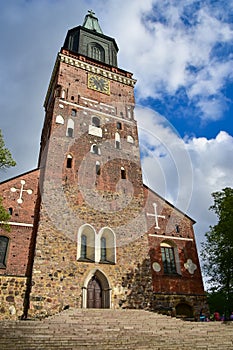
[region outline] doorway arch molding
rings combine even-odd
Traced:
[[[109,281],[106,275],[100,269],[96,268],[94,268],[88,273],[84,281],[84,283],[82,289],[82,308],[87,308],[88,303],[87,296],[87,289],[89,281],[95,276],[98,280],[101,286],[102,296],[101,298],[102,302],[102,308],[111,308],[111,293],[112,289]]]

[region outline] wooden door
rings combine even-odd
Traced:
[[[96,277],[97,276],[93,276],[91,280],[89,282],[87,288],[87,308],[101,308],[102,306],[102,291],[100,283]]]

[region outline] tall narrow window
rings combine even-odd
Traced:
[[[102,46],[96,43],[90,43],[88,46],[88,52],[89,54],[92,58],[97,60],[100,61],[104,62],[105,58],[105,54],[104,50]]]
[[[161,249],[162,259],[164,271],[165,274],[175,274],[177,273],[175,257],[174,250],[174,248],[170,245],[166,243],[161,243]]]
[[[117,129],[120,130],[122,129],[122,126],[121,122],[117,122]]]
[[[73,159],[71,155],[69,154],[67,157],[67,161],[66,168],[72,168],[72,159]]]
[[[6,266],[6,260],[7,250],[9,242],[9,238],[5,236],[0,236],[0,268],[5,268]]]
[[[126,179],[126,172],[124,168],[122,166],[121,168],[121,179]]]
[[[96,258],[95,255],[95,249],[96,245],[95,240],[95,235],[96,237],[95,231],[92,226],[91,226],[87,224],[83,224],[79,229],[77,240],[78,245],[77,248],[77,260],[83,261],[94,262]]]
[[[86,235],[82,235],[81,238],[81,249],[80,258],[85,259],[87,258],[87,237]]]
[[[116,240],[114,232],[110,229],[111,228],[106,227],[102,229],[101,228],[100,234],[99,232],[100,238],[99,244],[98,247],[101,248],[97,250],[97,258],[99,262],[112,264],[116,263]]]
[[[11,216],[13,213],[13,208],[11,207],[9,209],[8,207],[8,212]]]
[[[107,259],[107,250],[106,243],[106,239],[105,237],[101,237],[101,259],[99,260],[104,261],[108,260]]]
[[[66,91],[64,90],[62,90],[61,94],[61,98],[64,99],[65,99],[66,95]]]
[[[116,132],[115,135],[115,147],[116,149],[120,149],[121,147],[120,136],[118,132]]]
[[[67,129],[66,136],[71,137],[73,137],[74,127],[74,121],[71,119],[69,119],[67,125]]]
[[[127,115],[130,120],[132,116],[131,107],[127,107]]]
[[[98,160],[96,163],[96,174],[99,175],[100,175],[100,163]]]

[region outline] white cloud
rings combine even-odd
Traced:
[[[195,228],[198,244],[204,239],[204,235],[208,230],[210,225],[213,225],[216,221],[214,214],[209,212],[209,208],[213,201],[211,193],[221,190],[226,187],[233,187],[233,164],[231,160],[233,152],[233,137],[222,130],[215,138],[209,140],[205,137],[188,139],[182,140],[165,118],[151,110],[142,108],[138,108],[136,112],[139,128],[140,141],[142,144],[143,155],[142,162],[144,177],[146,184],[197,221]]]
[[[195,1],[168,1],[164,2],[158,1],[148,1],[144,7],[139,7],[137,2],[132,3],[125,1],[114,15],[121,13],[121,20],[116,21],[113,27],[121,43],[121,51],[120,56],[127,69],[133,69],[138,79],[137,89],[139,98],[144,99],[148,97],[162,98],[164,93],[175,94],[180,87],[184,88],[189,98],[194,101],[201,112],[199,116],[203,119],[220,119],[225,108],[225,102],[221,90],[228,79],[233,80],[231,55],[225,53],[225,58],[219,58],[215,50],[217,44],[231,44],[233,37],[233,31],[228,23],[218,18],[217,14],[208,3],[204,3],[202,8],[198,9]],[[190,6],[190,25],[184,25],[185,12]],[[208,95],[214,95],[216,103],[208,101]],[[158,13],[164,20],[157,19]],[[213,106],[218,107],[214,114]]]

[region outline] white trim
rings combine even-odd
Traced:
[[[86,100],[93,103],[99,104],[99,102],[95,100],[90,99],[85,97],[80,96],[81,99]]]
[[[132,124],[134,125],[135,123],[135,121],[126,119],[122,119],[122,117],[118,117],[114,115],[104,112],[102,112],[98,110],[86,107],[76,103],[73,103],[60,99],[59,102],[63,102],[63,103],[68,105],[77,107],[77,106],[81,109],[87,110],[95,113],[96,116],[100,115],[98,114],[105,116],[109,116],[115,119],[125,123]]]
[[[193,239],[191,238],[186,238],[171,236],[164,235],[154,234],[149,234],[149,236],[156,237],[158,237],[166,239],[172,239],[188,241],[193,241]]]
[[[14,226],[22,226],[29,227],[33,227],[33,224],[29,224],[14,222],[6,222],[0,221],[0,224],[8,224]]]
[[[58,54],[60,61],[85,70],[90,71],[93,73],[99,74],[112,80],[118,81],[122,83],[127,85],[134,86],[136,82],[136,80],[131,78],[126,77],[119,74],[115,73],[112,72],[99,67],[92,66],[91,64],[84,62],[86,61],[81,61],[77,59],[67,56],[64,54],[60,53]]]

